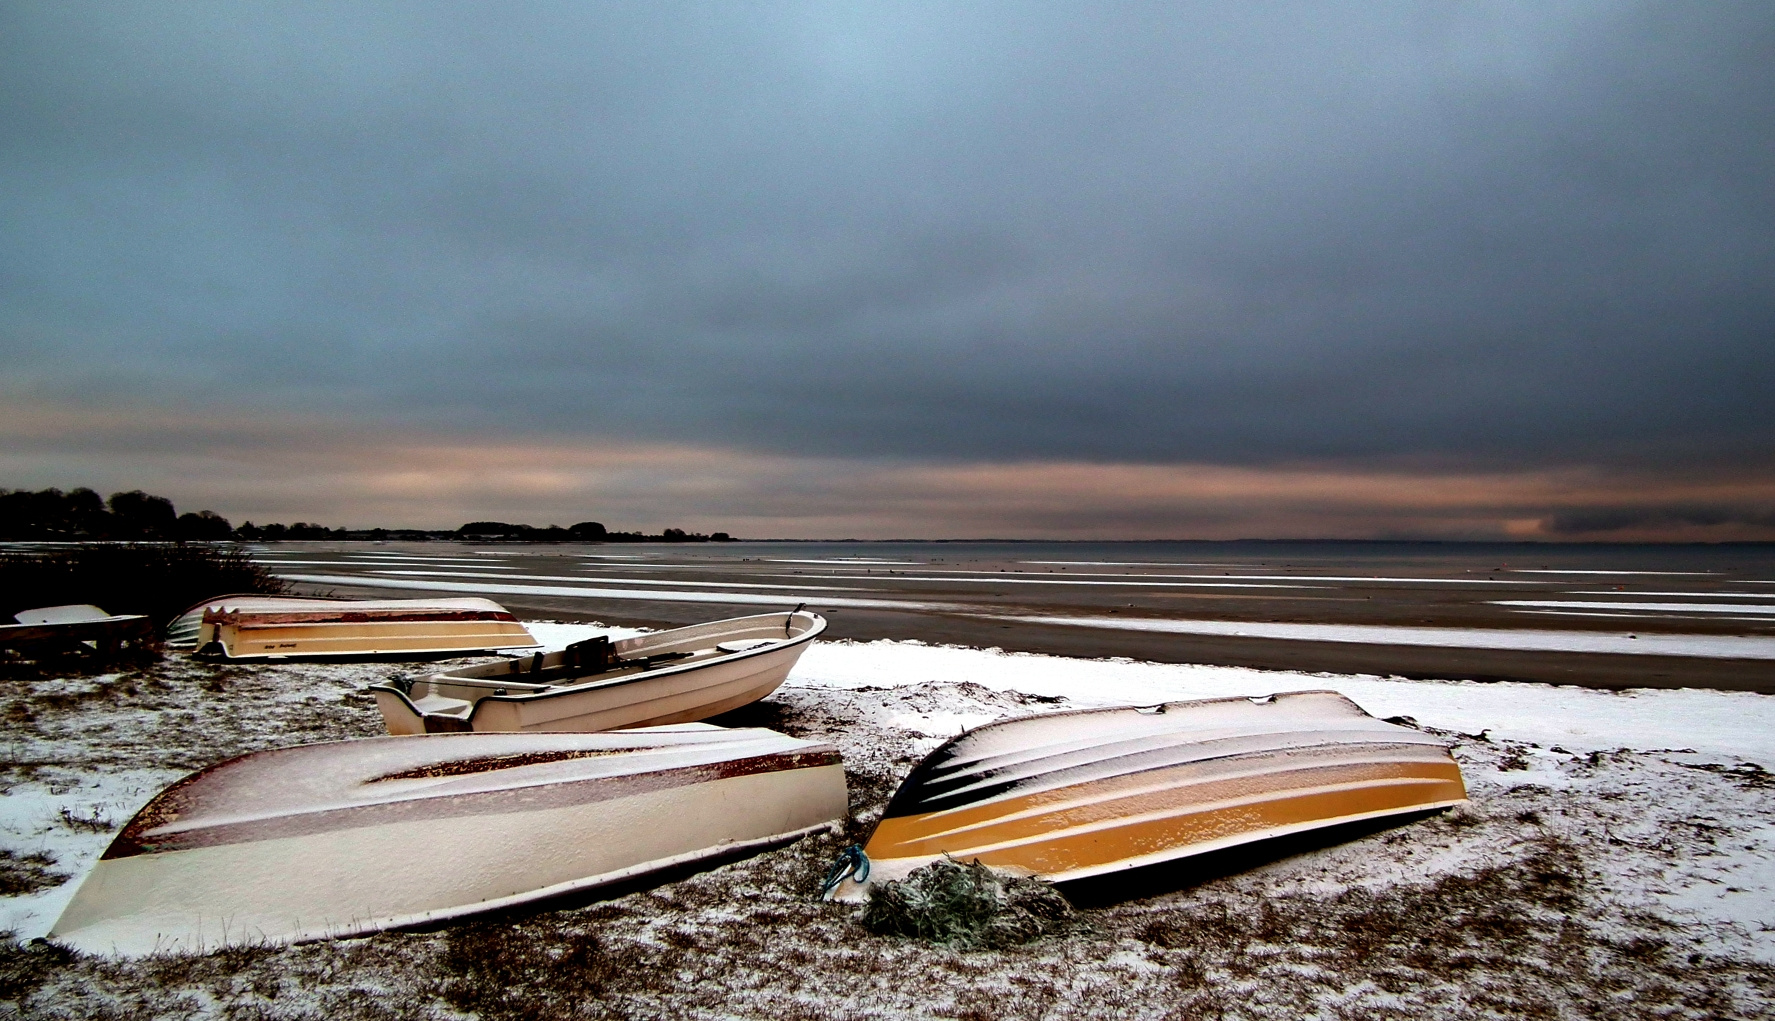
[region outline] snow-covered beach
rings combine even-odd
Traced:
[[[30,939],[42,935],[112,831],[161,786],[203,763],[264,747],[378,734],[381,722],[362,686],[412,668],[394,664],[203,665],[176,658],[140,672],[13,683],[1,828],[12,895],[0,899],[0,927],[12,930],[5,994],[22,1016],[364,1017],[539,1016],[844,1017],[1371,1016],[1427,1010],[1454,1017],[1505,1014],[1651,1016],[1761,1016],[1775,1007],[1775,786],[1775,698],[1696,689],[1611,691],[1531,684],[1440,682],[1049,656],[899,641],[816,643],[778,693],[735,719],[839,742],[854,791],[847,831],[588,905],[417,933],[133,963],[67,957]],[[1184,867],[1148,895],[1085,908],[1082,930],[1014,950],[965,952],[872,935],[811,895],[825,861],[866,826],[916,758],[961,729],[1009,714],[1318,688],[1338,689],[1379,717],[1404,717],[1452,742],[1471,789],[1471,805],[1435,818],[1198,877]],[[538,625],[550,645],[590,633],[588,624]]]

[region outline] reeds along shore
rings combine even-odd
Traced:
[[[144,614],[160,628],[195,602],[224,593],[281,593],[286,586],[236,547],[191,544],[89,544],[51,550],[0,553],[0,618],[8,619],[21,610],[44,606],[91,603],[115,614]]]

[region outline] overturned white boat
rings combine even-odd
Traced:
[[[69,604],[23,610],[14,615],[15,625],[0,625],[0,648],[14,648],[23,651],[90,651],[102,658],[110,658],[127,642],[143,643],[153,639],[153,624],[145,614],[111,614],[92,604]]]
[[[934,750],[901,785],[862,851],[867,861],[852,860],[829,892],[842,899],[861,899],[872,881],[903,878],[914,869],[946,856],[1056,881],[1082,879],[1314,829],[1454,806],[1467,798],[1459,767],[1442,741],[1412,729],[1376,720],[1336,691],[1303,691],[1256,698],[1230,698],[1050,714],[995,722],[965,733]]]
[[[612,641],[599,636],[562,650],[441,673],[403,685],[371,685],[390,734],[466,731],[555,731],[590,732],[702,720],[762,699],[780,686],[804,650],[827,627],[824,617],[800,609],[792,612],[739,617]]]
[[[759,729],[726,729],[694,724],[596,735],[455,735],[334,742],[250,754],[209,767],[174,784],[150,801],[120,832],[52,928],[51,939],[90,953],[199,952],[223,946],[312,940],[424,924],[578,891],[707,858],[732,856],[793,840],[843,816],[848,801],[837,749]]]
[[[230,595],[212,598],[190,608],[167,627],[167,645],[231,659],[257,659],[405,655],[447,655],[536,646],[540,645],[516,617],[495,601],[474,597],[406,600],[351,600],[255,595]]]

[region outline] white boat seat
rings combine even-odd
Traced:
[[[746,651],[778,644],[778,639],[743,639],[720,642],[714,647],[718,652],[726,654]]]
[[[470,701],[433,694],[413,701],[413,706],[423,714],[452,716],[461,718],[466,717],[475,704]]]

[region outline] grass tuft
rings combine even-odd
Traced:
[[[951,860],[940,860],[913,872],[903,881],[886,881],[873,886],[860,922],[877,935],[896,935],[967,948],[997,949],[1027,943],[1070,927],[1075,917],[1071,905],[1052,885],[1036,879],[1001,875],[977,861],[964,865]]]
[[[51,868],[56,863],[54,857],[45,852],[21,853],[8,848],[0,848],[0,896],[11,897],[33,893],[58,886],[70,877]]]
[[[89,814],[80,814],[67,806],[62,806],[59,814],[64,825],[74,830],[98,833],[108,833],[116,827],[113,821],[97,808],[92,808]]]

